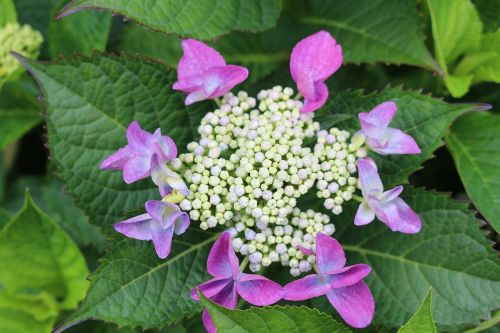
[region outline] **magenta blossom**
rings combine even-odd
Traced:
[[[193,289],[191,295],[193,299],[199,300],[196,289],[198,289],[208,298],[214,302],[228,308],[234,309],[236,307],[238,295],[253,305],[264,306],[272,304],[278,301],[282,298],[282,287],[278,284],[260,275],[248,274],[240,272],[239,262],[237,257],[231,244],[229,232],[224,232],[214,244],[209,254],[207,262],[207,270],[214,278]],[[205,327],[209,333],[216,332],[215,326],[206,309],[205,309],[202,316]]]
[[[397,105],[393,102],[385,102],[378,105],[368,113],[360,112],[358,116],[361,126],[361,133],[366,138],[367,144],[371,150],[383,155],[396,154],[419,154],[421,151],[414,139],[409,135],[398,129],[388,127],[397,110]]]
[[[125,182],[129,184],[139,180],[150,176],[152,169],[152,160],[154,155],[158,156],[158,160],[164,162],[175,158],[177,154],[177,149],[175,143],[170,137],[161,135],[160,129],[158,129],[152,134],[141,129],[137,121],[133,121],[127,129],[127,138],[128,144],[117,151],[105,159],[99,167],[103,170],[107,169],[114,170],[123,170],[123,178]]]
[[[419,217],[399,196],[403,189],[401,185],[384,192],[383,187],[375,162],[369,158],[364,159],[359,159],[357,163],[361,188],[364,200],[359,207],[355,217],[355,225],[365,225],[373,221],[375,216],[392,230],[410,234],[419,232],[421,228],[421,222]]]
[[[187,186],[182,179],[177,173],[173,171],[163,162],[154,154],[151,165],[151,177],[154,183],[158,186],[161,196],[164,197],[172,193],[173,190],[176,190],[180,195],[187,196],[190,192]]]
[[[301,112],[305,113],[314,111],[323,106],[328,97],[328,89],[324,82],[329,77],[336,72],[342,63],[343,58],[341,46],[337,44],[334,38],[327,31],[320,31],[301,40],[294,48],[291,55],[290,64],[290,69],[293,80],[297,83],[298,89],[304,97],[305,102]]]
[[[187,213],[181,211],[177,205],[161,201],[148,201],[145,205],[147,213],[119,222],[114,225],[115,230],[130,238],[141,240],[152,240],[157,254],[161,259],[165,259],[170,254],[172,238],[174,232],[178,235],[183,234],[189,226],[190,222]]]
[[[371,269],[367,264],[359,264],[345,267],[346,260],[344,252],[338,241],[322,233],[316,234],[316,250],[317,274],[313,274],[287,284],[284,288],[284,300],[300,301],[324,295],[326,295],[329,301],[345,321],[350,325],[357,328],[362,328],[368,326],[371,322],[373,317],[375,306],[373,297],[367,285],[362,281],[369,273]]]
[[[224,59],[217,51],[203,43],[192,39],[185,39],[181,43],[184,53],[178,64],[178,81],[173,85],[173,89],[182,91],[188,95],[184,102],[187,105],[206,99],[213,99],[222,96],[231,90],[233,87],[242,82],[248,77],[248,70],[244,67],[233,65],[227,65]]]

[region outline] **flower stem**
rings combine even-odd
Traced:
[[[247,265],[249,261],[249,257],[247,256],[245,256],[241,264],[240,265],[240,272],[243,272]]]
[[[218,107],[221,107],[222,105],[222,100],[221,102],[220,98],[215,98],[214,100]]]
[[[361,197],[357,195],[353,194],[352,193],[352,198],[357,201],[361,203],[364,202],[364,199]]]
[[[479,326],[469,330],[463,332],[466,333],[477,333],[485,330],[489,328],[494,326],[500,322],[500,311],[499,311],[495,313],[491,319],[481,322],[481,324]]]
[[[299,91],[294,98],[294,100],[297,100],[303,97],[303,96]]]

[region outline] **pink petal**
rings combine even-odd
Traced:
[[[358,159],[357,163],[361,189],[365,199],[373,192],[383,192],[383,185],[378,172],[376,165],[372,159],[367,158],[365,159]]]
[[[358,328],[363,328],[369,325],[372,321],[375,308],[374,300],[369,288],[362,280],[354,285],[337,289],[333,288],[326,294],[328,299],[333,306],[344,320],[353,327]]]
[[[171,138],[167,136],[162,136],[158,128],[154,135],[158,132],[159,134],[157,138],[155,138],[155,142],[153,144],[153,149],[159,156],[161,161],[166,161],[174,159],[177,155],[177,148],[175,142]]]
[[[312,82],[324,81],[334,73],[339,68],[342,63],[342,50],[340,45],[337,45],[335,40],[327,31],[320,31],[301,40],[294,48],[291,55],[290,64],[290,69],[293,80],[297,82],[300,77],[308,77]]]
[[[125,165],[123,171],[123,178],[126,183],[129,184],[142,179],[146,178],[150,176],[150,172],[151,162],[150,156],[144,155],[135,155],[130,158]]]
[[[220,292],[226,287],[228,283],[233,283],[233,279],[223,279],[215,278],[210,280],[203,283],[195,288],[192,289],[191,294],[191,298],[196,301],[200,301],[197,293],[197,289],[199,289],[205,297],[209,298],[209,299]]]
[[[354,224],[358,226],[365,225],[370,223],[374,220],[375,216],[374,212],[368,204],[367,202],[362,202],[359,207],[355,216],[354,223]]]
[[[157,223],[157,227],[153,227],[152,234],[152,240],[157,254],[161,259],[165,259],[170,253],[173,234],[174,229],[173,227],[165,228],[167,229],[161,227],[158,222],[153,221],[153,225]]]
[[[339,270],[344,267],[346,261],[344,252],[341,246],[338,241],[333,238],[322,233],[317,233],[316,238],[316,256],[317,266],[320,273],[325,275],[330,274],[334,272]]]
[[[215,277],[237,277],[239,273],[239,262],[237,257],[231,244],[229,232],[223,232],[217,240],[212,247],[208,257],[207,264],[207,269],[210,274]]]
[[[204,93],[202,89],[197,91],[196,91],[189,94],[188,95],[185,100],[185,105],[189,105],[194,103],[200,101],[204,100],[208,98]]]
[[[363,112],[358,115],[360,122],[363,133],[366,135],[373,138],[379,138],[392,120],[397,110],[397,105],[393,102],[385,102],[378,105],[374,108],[368,113]]]
[[[414,139],[409,135],[405,133],[398,129],[390,128],[386,128],[384,135],[387,141],[381,148],[380,145],[373,147],[369,147],[378,153],[383,155],[396,154],[419,154],[421,151],[418,145]],[[370,144],[370,140],[368,140],[368,144]]]
[[[248,274],[241,273],[236,283],[237,293],[244,299],[251,304],[259,306],[266,306],[278,302],[282,297],[283,291],[280,285],[260,275]]]
[[[141,240],[151,240],[151,219],[150,215],[146,213],[147,214],[142,214],[126,220],[119,222],[114,225],[115,230],[120,233],[130,238]]]
[[[167,165],[158,158],[157,154],[154,154],[152,158],[151,165],[151,177],[154,183],[158,186],[161,196],[164,197],[171,193],[175,189],[179,193],[185,196],[187,196],[190,192],[187,186],[179,175],[173,171],[168,168]]]
[[[175,205],[167,202],[154,200],[151,200],[146,202],[145,206],[146,210],[151,217],[155,220],[159,222],[162,227],[165,228],[169,227],[173,225],[174,221],[167,221],[168,217],[175,212],[179,212],[179,208]]]
[[[129,159],[132,155],[132,153],[129,147],[125,146],[106,158],[101,164],[100,167],[101,170],[109,169],[110,170],[122,170]]]
[[[141,129],[140,125],[137,121],[133,121],[129,126],[126,133],[129,147],[134,151],[143,152],[148,149],[151,142],[153,135]]]
[[[180,79],[188,77],[195,77],[200,75],[204,71],[212,67],[219,66],[225,66],[226,64],[223,57],[215,50],[202,42],[192,39],[184,39],[181,43],[183,50],[183,55],[178,64],[178,78]]]
[[[301,110],[302,113],[312,112],[322,107],[326,101],[328,97],[328,88],[323,82],[319,82],[314,84],[315,89],[314,94],[312,100],[304,95],[305,99],[304,106]]]
[[[182,91],[185,93],[190,93],[198,91],[202,89],[203,83],[202,77],[200,72],[196,76],[192,76],[183,78],[174,83],[172,87],[175,90]]]
[[[399,198],[395,199],[395,203],[398,209],[399,216],[401,221],[398,226],[397,231],[404,233],[410,234],[417,233],[421,230],[421,221],[418,215],[411,209],[409,205],[407,205],[405,201]]]
[[[190,224],[190,219],[188,214],[184,212],[178,212],[174,214],[173,213],[172,219],[174,219],[174,231],[176,235],[180,235],[184,233],[186,231]]]
[[[214,98],[222,96],[229,92],[233,87],[247,79],[249,73],[247,69],[243,67],[234,65],[226,65],[228,66],[217,67],[213,67],[207,70],[203,75],[203,84],[204,94],[209,98]]]
[[[237,292],[234,284],[234,280],[233,282],[228,283],[221,291],[217,293],[212,297],[210,299],[215,303],[230,309],[234,309],[236,307],[237,303]]]
[[[314,255],[314,251],[310,249],[300,245],[298,245],[297,248],[298,249],[304,254],[307,255]]]
[[[402,192],[403,190],[403,186],[401,185],[398,186],[390,190],[383,192],[381,196],[380,195],[380,200],[383,202],[391,201],[392,200],[399,196]]]
[[[382,202],[372,198],[370,202],[378,219],[387,225],[391,230],[410,234],[419,232],[421,228],[421,221],[417,214],[400,198],[396,198],[388,202]]]
[[[284,286],[284,290],[283,299],[287,300],[296,301],[306,300],[312,298],[320,296],[326,294],[331,287],[327,278],[322,279],[319,275],[313,274],[300,279],[294,281]]]
[[[206,309],[204,309],[202,315],[202,320],[207,333],[217,333],[217,331],[214,323],[210,315]]]
[[[370,266],[363,264],[357,264],[351,266],[345,267],[335,274],[329,275],[330,281],[330,285],[334,288],[340,288],[352,285],[357,283],[363,279],[369,274],[371,270]]]

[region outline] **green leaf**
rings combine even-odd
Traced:
[[[459,118],[452,126],[446,137],[447,146],[455,160],[455,164],[468,194],[476,206],[496,231],[500,233],[500,115],[491,113],[471,113]]]
[[[43,292],[32,294],[26,294],[10,293],[0,288],[0,331],[7,333],[50,333],[58,313],[57,310],[57,303],[50,294]]]
[[[422,303],[416,312],[405,325],[398,330],[398,333],[435,333],[437,332],[434,321],[432,317],[432,289],[429,290]]]
[[[307,2],[295,1],[292,9],[299,17],[300,22],[308,27],[308,34],[323,29],[330,31],[343,48],[345,62],[357,63],[364,62],[379,62],[420,66],[435,70],[436,65],[425,46],[423,33],[417,10],[417,1],[358,0],[354,2],[347,0],[334,1],[314,0]]]
[[[39,123],[41,119],[39,115],[40,111],[39,105],[35,98],[33,92],[27,84],[19,81],[6,83],[0,90],[0,133],[3,133],[0,137],[0,152],[10,144],[18,140],[27,132]]]
[[[88,284],[86,278],[88,271],[83,257],[79,250],[72,240],[66,235],[62,229],[58,226],[35,205],[27,192],[24,208],[0,231],[0,260],[2,264],[0,268],[0,280],[6,289],[12,292],[18,292],[35,288],[45,291],[61,300],[61,309],[73,309],[83,297]]]
[[[48,46],[49,52],[52,58],[56,58],[60,55],[68,55],[76,52],[88,55],[95,49],[102,51],[105,49],[111,24],[111,18],[109,14],[100,12],[83,12],[72,16],[63,20],[51,20],[48,29]],[[53,17],[57,12],[68,0],[60,0],[58,5],[53,8]]]
[[[184,2],[172,0],[163,1],[147,0],[114,1],[110,0],[74,0],[65,7],[59,16],[66,16],[83,9],[100,9],[120,14],[152,29],[169,34],[176,34],[203,40],[213,38],[235,30],[242,30],[256,32],[268,29],[274,26],[279,15],[281,5],[279,0],[200,0]]]
[[[8,212],[0,208],[0,230],[10,221],[11,217]]]
[[[142,208],[145,202],[159,197],[158,190],[149,178],[130,185],[124,183],[121,172],[113,171],[101,171],[98,166],[108,156],[126,143],[126,128],[133,120],[137,120],[144,129],[152,132],[157,128],[161,128],[163,134],[171,136],[175,141],[180,152],[185,151],[187,143],[194,139],[200,118],[211,108],[216,106],[210,101],[198,103],[187,108],[183,102],[186,95],[172,90],[171,86],[176,80],[176,72],[162,65],[145,60],[126,56],[119,57],[96,54],[91,58],[79,57],[53,64],[41,63],[19,57],[23,63],[37,79],[45,96],[44,101],[47,107],[48,144],[59,174],[66,185],[68,192],[75,198],[77,203],[91,219],[92,223],[107,227],[118,220],[128,211]]]
[[[441,329],[455,331],[462,323],[476,324],[480,319],[488,317],[491,311],[497,307],[500,296],[500,262],[496,253],[480,229],[481,223],[467,207],[467,203],[458,203],[445,195],[405,187],[404,200],[421,216],[423,228],[419,234],[409,235],[393,232],[377,220],[367,226],[359,227],[353,226],[354,215],[357,209],[357,205],[348,206],[336,221],[337,232],[333,235],[343,245],[349,264],[358,263],[366,263],[373,268],[366,280],[374,296],[376,305],[374,324],[381,324],[393,327],[400,327],[415,312],[428,289],[432,287],[434,292],[433,303],[433,315],[436,323]]]
[[[471,109],[472,105],[458,104],[449,104],[437,99],[412,91],[404,91],[400,88],[389,88],[377,93],[364,95],[359,91],[349,91],[331,96],[331,102],[315,113],[315,120],[321,124],[328,123],[333,116],[350,114],[350,119],[338,122],[335,126],[354,133],[360,129],[359,122],[356,115],[360,112],[368,112],[375,106],[382,102],[393,101],[397,104],[398,110],[390,126],[404,131],[414,137],[422,150],[421,154],[415,155],[397,155],[383,156],[373,153],[372,157],[376,160],[380,173],[385,185],[388,186],[407,182],[408,176],[420,168],[422,163],[432,157],[432,152],[441,145],[441,139],[451,122],[464,112]]]
[[[263,308],[257,308],[253,307],[247,310],[231,310],[218,305],[204,297],[202,293],[198,291],[201,303],[207,309],[211,316],[219,333],[240,333],[249,332],[270,333],[289,332],[312,333],[347,333],[351,331],[326,314],[320,312],[316,309],[311,309],[304,306],[298,307],[284,306],[271,306]]]
[[[474,0],[474,3],[483,23],[485,31],[492,32],[497,30],[500,26],[500,20],[498,20],[500,13],[500,0]]]
[[[17,22],[17,15],[13,1],[14,0],[0,0],[0,8],[2,9],[0,12],[0,28],[11,22]]]
[[[159,259],[155,253],[151,242],[124,239],[120,236],[103,260],[98,270],[90,276],[91,286],[81,307],[62,324],[60,331],[72,324],[86,319],[93,318],[114,322],[121,326],[127,325],[148,328],[158,327],[173,323],[186,316],[196,313],[201,310],[201,306],[192,300],[190,295],[191,289],[209,278],[206,268],[206,259],[210,249],[218,235],[197,230],[192,227],[187,233],[173,238],[172,249],[168,258],[164,260]]]
[[[52,13],[54,6],[61,0],[14,0],[15,5],[18,15],[18,20],[20,24],[28,24],[36,30],[40,31],[46,40],[49,23],[53,18]]]

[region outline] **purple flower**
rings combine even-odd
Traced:
[[[421,151],[414,139],[409,135],[398,129],[388,127],[397,110],[397,105],[393,102],[385,102],[378,105],[369,113],[360,112],[358,116],[361,126],[361,132],[365,137],[369,148],[378,153],[383,155],[396,154],[419,154]]]
[[[360,184],[364,200],[359,207],[355,217],[355,225],[365,225],[373,221],[375,216],[392,230],[410,234],[419,232],[421,228],[421,222],[419,217],[402,199],[398,197],[403,190],[403,186],[398,186],[390,190],[383,192],[383,185],[377,170],[376,165],[372,159],[366,158],[357,161]]]
[[[179,175],[175,172],[169,169],[166,164],[159,159],[156,154],[152,156],[151,171],[151,177],[154,183],[158,186],[161,196],[164,197],[172,193],[173,189],[183,196],[187,196],[190,192],[187,186]]]
[[[217,51],[203,43],[192,39],[185,39],[181,43],[184,53],[178,65],[178,81],[173,85],[173,89],[182,91],[188,95],[184,102],[187,105],[206,99],[213,99],[222,96],[231,90],[233,87],[242,82],[248,77],[248,70],[244,67],[233,65],[227,65],[224,59]]]
[[[207,267],[208,271],[213,278],[192,290],[192,299],[199,300],[196,289],[198,289],[208,298],[214,302],[225,307],[233,309],[236,307],[238,295],[253,305],[264,306],[272,304],[278,301],[282,298],[282,287],[278,284],[260,275],[248,274],[240,272],[239,262],[237,257],[231,244],[229,232],[224,232],[214,244],[209,254],[207,262]],[[205,327],[209,333],[216,332],[215,326],[206,309],[205,309],[202,317]]]
[[[183,234],[189,226],[190,222],[187,213],[181,211],[177,205],[161,201],[148,201],[145,205],[147,213],[119,222],[114,225],[115,230],[130,238],[141,240],[152,240],[157,254],[161,259],[165,259],[170,253],[172,239],[174,231],[178,235]]]
[[[103,170],[107,169],[112,170],[123,170],[123,178],[125,182],[129,184],[139,180],[150,176],[152,169],[152,164],[153,156],[156,155],[159,161],[165,162],[176,157],[177,153],[177,149],[175,143],[170,137],[161,135],[160,129],[158,129],[152,134],[141,129],[137,121],[133,121],[127,129],[127,138],[128,144],[108,157],[101,163],[100,168]]]
[[[345,321],[350,325],[357,328],[362,328],[368,326],[371,322],[373,317],[375,306],[373,297],[367,285],[361,280],[369,274],[371,268],[365,264],[359,264],[345,267],[346,260],[344,252],[338,241],[322,233],[316,234],[316,250],[317,274],[313,274],[287,284],[284,288],[284,294],[283,298],[286,300],[299,301],[321,296],[326,295],[329,301]]]
[[[341,46],[337,44],[334,38],[327,31],[320,31],[301,40],[294,48],[291,55],[290,64],[290,69],[293,80],[297,83],[298,89],[304,97],[305,102],[301,112],[305,113],[314,111],[320,108],[326,101],[328,97],[328,89],[324,82],[329,77],[336,72],[342,63],[343,58]]]

